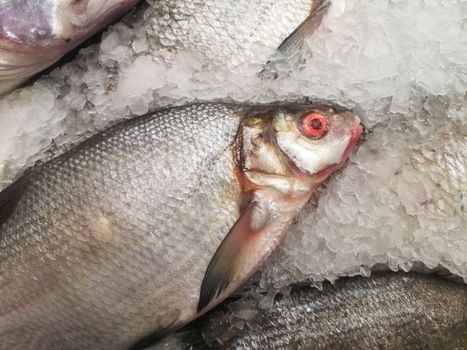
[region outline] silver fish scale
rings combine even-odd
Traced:
[[[165,0],[154,2],[152,12],[146,12],[147,28],[155,56],[159,56],[164,62],[171,62],[174,53],[183,50],[189,50],[209,58],[212,64],[233,67],[245,64],[257,64],[262,66],[283,41],[309,16],[313,8],[317,6],[317,0],[306,0],[294,1],[284,0],[272,1],[268,0],[190,1]]]
[[[431,186],[435,186],[439,189],[432,193],[438,193],[438,197],[423,204],[423,208],[430,213],[426,216],[431,220],[440,219],[440,225],[447,216],[451,217],[451,227],[446,227],[449,229],[462,226],[467,224],[467,179],[465,175],[467,172],[467,157],[465,157],[467,146],[467,138],[465,135],[453,133],[443,133],[438,137],[437,148],[433,144],[417,147],[414,152],[410,160],[413,167],[419,171],[427,174],[432,182]],[[423,222],[423,217],[417,218],[426,227],[432,226],[437,227],[431,222]]]
[[[463,348],[463,333],[467,326],[467,286],[431,276],[392,274],[375,275],[370,278],[359,277],[338,281],[336,285],[326,285],[322,292],[308,287],[293,290],[289,297],[275,302],[271,309],[259,310],[256,319],[243,326],[243,330],[229,345],[228,349],[412,349],[456,349]],[[231,324],[232,328],[238,327],[238,318],[227,315],[224,318],[224,326],[214,322],[211,327],[217,332],[227,324]],[[222,333],[214,333],[222,339]]]
[[[202,279],[211,258],[238,216],[237,202],[241,191],[233,174],[232,145],[240,120],[237,109],[224,105],[204,104],[163,111],[109,130],[101,136],[42,166],[33,174],[24,194],[13,213],[0,229],[0,349],[124,349],[152,331],[170,326],[174,318],[195,313]]]

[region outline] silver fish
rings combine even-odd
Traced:
[[[264,309],[258,307],[258,302],[252,298],[244,297],[236,301],[225,302],[222,309],[214,311],[152,348],[162,350],[219,348],[224,349],[390,349],[398,350],[463,349],[467,341],[467,286],[449,281],[432,275],[393,273],[376,273],[369,278],[357,277],[339,280],[333,285],[327,282],[321,291],[308,286],[296,286],[284,297],[277,296],[270,308]]]
[[[125,349],[152,332],[159,336],[179,327],[212,308],[247,280],[262,264],[277,246],[303,206],[320,183],[343,164],[359,138],[362,128],[358,117],[348,111],[338,112],[329,106],[301,105],[251,107],[220,104],[200,104],[164,110],[125,122],[97,135],[61,156],[35,168],[0,194],[0,349]]]
[[[44,0],[40,1],[32,0],[0,0],[0,94],[6,93],[26,80],[33,75],[54,63],[67,52],[81,43],[92,35],[118,18],[136,4],[140,0]]]

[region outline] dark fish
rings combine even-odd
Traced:
[[[255,299],[245,297],[236,301],[227,301],[217,309],[168,338],[152,349],[270,349],[392,349],[397,350],[434,349],[464,349],[467,344],[467,286],[432,275],[393,273],[374,273],[370,278],[356,277],[338,280],[335,284],[325,283],[322,291],[309,286],[294,286],[287,296],[278,295],[270,308],[260,309]]]

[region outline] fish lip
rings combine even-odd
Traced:
[[[355,116],[356,119],[353,126],[349,129],[350,137],[349,143],[347,146],[339,162],[329,165],[324,168],[316,173],[311,175],[316,178],[321,180],[327,176],[341,167],[347,160],[354,147],[359,141],[361,136],[364,131],[364,127],[360,120],[359,116]]]
[[[344,162],[348,157],[355,145],[359,143],[361,136],[364,132],[365,128],[363,124],[361,122],[359,117],[355,115],[356,119],[356,120],[353,126],[350,130],[350,140],[345,150],[340,163]]]

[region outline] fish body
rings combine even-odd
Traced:
[[[19,1],[15,0],[0,0],[0,94],[5,93],[17,86],[33,75],[54,63],[67,52],[85,40],[98,31],[114,21],[136,4],[139,0],[46,0],[42,1],[28,0]]]
[[[298,1],[282,0],[273,2],[264,0],[217,1],[213,0],[199,2],[195,1],[191,2],[174,0],[154,2],[153,6],[146,14],[147,22],[146,27],[151,46],[157,50],[152,54],[157,59],[169,64],[174,58],[174,54],[183,51],[190,51],[197,55],[209,58],[211,65],[227,67],[231,69],[244,69],[248,65],[254,67],[258,65],[262,66],[275,54],[277,49],[283,54],[287,54],[300,45],[305,36],[312,34],[319,25],[328,5],[327,1],[319,0],[302,0]]]
[[[358,117],[349,112],[337,112],[328,106],[265,106],[257,109],[246,106],[215,104],[201,104],[165,110],[124,122],[86,141],[63,155],[35,168],[0,194],[0,349],[126,349],[152,333],[159,337],[177,328],[213,307],[249,278],[274,250],[316,187],[345,161],[360,135],[361,129]]]
[[[236,301],[225,302],[220,310],[214,311],[158,345],[155,349],[205,349],[209,348],[236,349],[422,349],[463,349],[467,340],[467,286],[449,281],[433,275],[393,273],[375,273],[370,278],[360,277],[340,279],[335,284],[325,283],[322,291],[309,286],[294,286],[285,297],[278,296],[269,308],[261,309],[253,298],[244,297]]]

